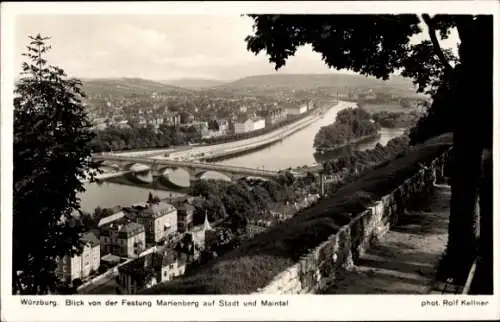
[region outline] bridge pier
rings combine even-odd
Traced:
[[[95,161],[110,162],[125,167],[130,164],[130,170],[137,172],[141,170],[145,170],[144,167],[148,167],[152,170],[162,167],[168,168],[169,167],[176,169],[177,168],[187,169],[193,171],[201,170],[206,171],[213,171],[228,174],[232,177],[235,176],[244,177],[249,176],[256,177],[260,177],[268,179],[273,179],[278,177],[278,172],[269,170],[247,168],[243,167],[210,163],[180,161],[176,161],[164,159],[154,159],[142,157],[128,157],[112,155],[97,155],[93,157]]]

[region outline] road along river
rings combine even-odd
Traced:
[[[341,101],[330,109],[320,118],[308,126],[296,132],[272,145],[257,151],[222,161],[217,163],[269,170],[276,170],[313,164],[317,162],[314,157],[315,150],[313,146],[314,137],[321,127],[333,123],[339,110],[349,107],[356,107],[355,103]],[[118,205],[126,205],[146,201],[150,191],[162,198],[167,197],[173,193],[162,190],[131,186],[105,182],[101,184],[89,183],[85,185],[87,191],[80,196],[82,209],[86,211],[93,211],[97,206],[104,207],[112,207]],[[390,129],[382,128],[380,137],[376,140],[358,145],[357,148],[362,150],[372,148],[378,143],[384,144],[392,138],[402,134],[405,129]],[[235,148],[256,139],[250,139],[246,142],[233,142],[226,148]],[[158,154],[158,150],[151,153]],[[142,150],[141,154],[148,153]]]

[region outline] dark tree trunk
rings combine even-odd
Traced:
[[[480,244],[479,249],[480,261],[477,274],[480,278],[476,292],[482,294],[493,294],[493,192],[493,155],[492,151],[493,147],[493,18],[490,16],[482,19],[481,24],[484,31],[481,37],[484,39],[483,46],[477,49],[485,52],[486,56],[483,61],[484,75],[481,80],[484,96],[482,100],[485,108],[481,110],[481,120],[482,138],[483,146],[485,150],[483,154],[483,181],[481,186],[480,209],[481,214],[480,231]]]
[[[451,163],[452,170],[450,181],[452,192],[450,208],[450,214],[448,244],[447,253],[450,265],[450,272],[454,273],[452,277],[459,279],[464,278],[467,274],[468,268],[476,253],[477,236],[478,228],[478,219],[477,206],[479,194],[480,173],[481,165],[481,149],[479,145],[469,141],[470,139],[463,133],[456,131],[454,135]]]
[[[488,192],[484,187],[486,177],[482,173],[482,155],[483,149],[491,149],[492,143],[492,96],[493,92],[492,83],[493,23],[492,16],[479,16],[474,19],[469,16],[463,16],[458,19],[458,29],[461,41],[460,52],[460,64],[456,81],[454,85],[455,94],[454,106],[456,110],[453,116],[454,132],[451,181],[452,195],[450,214],[449,236],[447,254],[449,260],[450,270],[455,278],[461,279],[465,277],[473,259],[477,254],[478,211],[479,193],[483,194],[481,205],[483,215],[482,226],[488,225],[487,213],[489,207],[484,205],[489,202]],[[483,233],[487,234],[487,228],[483,227]]]
[[[474,281],[471,288],[471,294],[493,295],[493,168],[492,151],[487,149],[483,155],[483,179],[480,191],[480,225],[479,260]]]

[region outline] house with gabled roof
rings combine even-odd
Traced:
[[[166,239],[170,236],[174,235],[177,231],[177,210],[172,204],[161,201],[158,203],[149,204],[147,208],[139,212],[137,215],[136,221],[144,226],[146,234],[146,241],[156,243]]]
[[[169,247],[159,247],[155,252],[149,253],[125,264],[118,268],[119,273],[118,277],[118,281],[123,293],[130,294],[135,294],[144,289],[152,286],[158,283],[168,281],[184,274],[186,266],[186,255],[180,253]]]
[[[122,219],[100,228],[100,239],[104,253],[109,254],[110,253],[117,256],[130,258],[134,258],[144,251],[146,244],[145,229],[143,225],[123,219]]]
[[[108,216],[104,217],[101,218],[98,223],[98,227],[102,227],[103,226],[111,223],[124,217],[125,217],[125,213],[122,211],[118,211]]]

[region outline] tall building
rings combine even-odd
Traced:
[[[156,204],[151,204],[137,215],[137,222],[143,225],[145,229],[147,242],[157,243],[169,237],[177,232],[177,209],[172,205],[161,201]]]
[[[183,233],[193,228],[193,219],[195,207],[190,204],[186,202],[184,202],[177,205],[177,210],[178,222],[177,224],[178,228],[178,232]]]
[[[239,122],[235,122],[234,125],[234,130],[235,134],[247,133],[248,132],[252,131],[253,129],[254,122],[250,119],[246,119],[246,120]]]
[[[98,271],[100,264],[100,243],[96,236],[92,233],[86,233],[81,236],[80,240],[84,244],[82,254],[71,256],[67,255],[58,261],[56,273],[61,280],[70,283],[77,278],[82,279],[86,278],[92,273]]]
[[[176,113],[167,113],[164,117],[165,123],[166,125],[171,126],[179,126],[181,123],[181,118],[180,114]]]
[[[266,122],[264,118],[254,117],[256,118],[252,118],[253,125],[252,127],[252,131],[256,131],[262,129],[264,129],[266,125]]]
[[[145,229],[143,225],[133,222],[119,221],[121,222],[114,222],[106,226],[101,227],[100,234],[100,241],[103,247],[103,252],[107,254],[110,253],[121,257],[134,258],[139,256],[143,252],[146,247]]]
[[[307,113],[308,108],[307,104],[297,105],[291,105],[291,104],[286,107],[286,111],[288,115],[300,115],[305,113],[306,111]]]
[[[234,128],[235,134],[251,132],[265,128],[266,124],[266,122],[264,118],[256,117],[252,117],[254,118],[249,118],[243,121],[237,122],[234,123]]]

